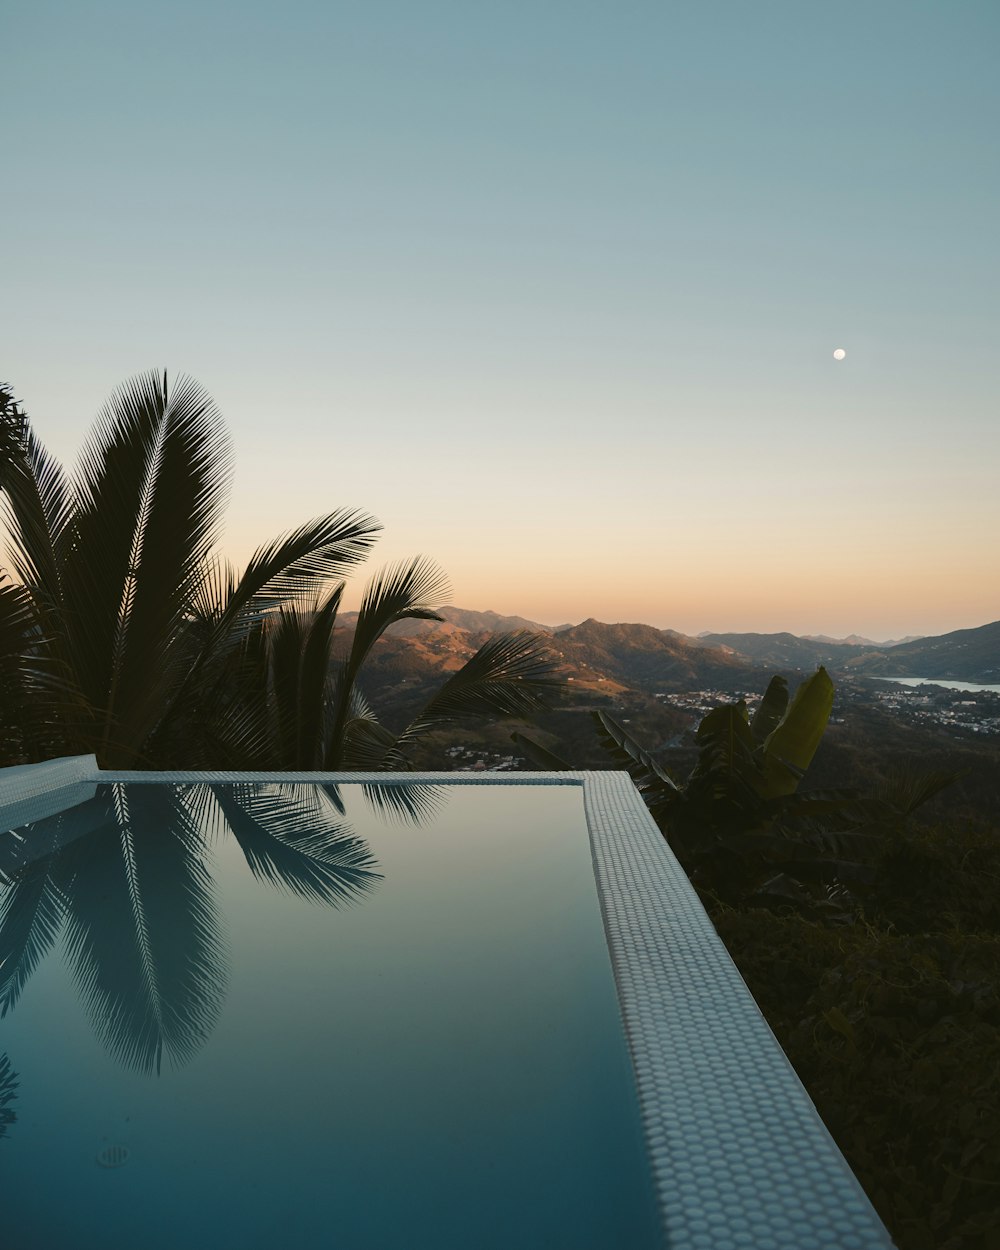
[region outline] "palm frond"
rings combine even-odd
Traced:
[[[529,761],[538,768],[544,771],[569,771],[574,768],[571,764],[529,736],[520,732],[513,732],[510,736],[515,745],[521,750]]]
[[[326,819],[333,817],[346,817],[346,807],[341,792],[341,786],[337,783],[323,783],[315,787],[316,798]]]
[[[288,606],[320,592],[322,585],[364,559],[381,527],[372,517],[357,511],[341,510],[308,523],[257,551],[238,580],[226,566],[211,564],[192,604],[195,630],[199,640],[198,653],[189,666],[169,715],[183,722],[204,697],[205,683],[229,663],[233,655],[259,634],[267,618],[283,605]],[[212,598],[217,591],[222,598]]]
[[[404,619],[441,619],[432,605],[447,595],[447,580],[436,564],[420,556],[385,567],[367,585],[359,612],[349,654],[339,674],[329,741],[326,748],[324,768],[340,767],[345,757],[347,728],[358,677],[371,649],[389,626]]]
[[[76,509],[74,541],[65,561],[65,592],[67,617],[73,621],[71,641],[74,666],[85,694],[96,708],[107,709],[120,639],[123,609],[133,591],[135,559],[147,481],[156,456],[167,400],[165,384],[158,374],[150,373],[129,380],[113,394],[98,416],[80,456],[75,486]]]
[[[409,771],[408,762],[397,746],[396,737],[372,716],[351,718],[347,724],[343,740],[343,745],[338,767],[350,771],[367,772],[390,771]]]
[[[219,1014],[225,991],[227,962],[211,880],[205,861],[204,837],[180,790],[169,786],[113,786],[102,787],[99,796],[107,809],[107,823],[88,837],[68,892],[67,951],[82,998],[95,1028],[107,1048],[125,1066],[146,1073],[159,1072],[165,1052],[177,1066],[190,1060],[208,1037]]]
[[[5,1135],[9,1127],[17,1121],[17,1113],[10,1107],[17,1097],[16,1091],[19,1086],[18,1074],[13,1070],[7,1053],[0,1053],[0,1139]]]
[[[44,641],[33,598],[25,587],[6,581],[0,572],[0,665],[15,658],[21,658]]]
[[[433,820],[447,804],[447,786],[422,783],[394,782],[390,783],[365,783],[362,788],[362,794],[369,808],[385,822],[419,826]]]
[[[21,453],[27,422],[27,418],[22,407],[18,402],[10,385],[6,383],[0,383],[0,491],[4,490],[9,466],[12,460]]]
[[[214,650],[205,640],[206,629],[202,622],[189,622],[186,638],[191,656],[189,671],[150,740],[150,750],[161,769],[207,768],[231,770],[250,770],[274,767],[272,725],[268,702],[267,659],[264,622],[260,621],[244,635],[237,647]]]
[[[681,789],[673,779],[657,762],[625,729],[603,711],[595,710],[592,714],[601,744],[615,762],[627,771],[636,787],[652,812],[658,813],[675,802],[681,794]]]
[[[366,649],[387,626],[399,620],[410,618],[442,620],[433,607],[449,594],[449,585],[445,574],[435,563],[419,556],[406,561],[397,562],[379,571],[368,583],[360,609],[356,632],[361,636]]]
[[[255,551],[242,575],[233,587],[221,617],[228,630],[242,614],[263,612],[283,603],[317,594],[326,581],[344,576],[366,559],[382,527],[378,521],[360,510],[341,509],[304,524]]]
[[[58,678],[59,670],[48,648],[35,601],[24,586],[8,584],[0,579],[0,765],[43,757],[45,745],[58,735],[57,722],[63,694]]]
[[[201,630],[207,640],[217,625],[223,611],[235,592],[239,579],[231,562],[221,559],[214,551],[207,558],[203,566],[201,576],[194,588],[188,611],[193,624]]]
[[[54,613],[61,599],[62,562],[73,512],[73,498],[69,482],[62,468],[40,443],[26,421],[19,437],[11,439],[3,486],[3,514],[9,537],[10,565],[20,581],[29,588],[41,610]]]
[[[299,673],[304,642],[303,637],[305,626],[302,617],[294,606],[283,606],[265,625],[264,663],[267,669],[265,678],[267,699],[270,754],[277,768],[294,768],[298,766],[300,696]]]
[[[137,751],[162,714],[187,667],[179,662],[178,643],[187,611],[218,529],[230,479],[231,455],[228,435],[213,401],[195,381],[182,377],[171,389],[165,375],[152,372],[132,378],[115,392],[99,416],[79,460],[74,544],[66,559],[65,592],[77,675],[92,704],[101,709],[101,743],[106,756],[113,740],[119,743],[113,763],[131,763],[128,743]]]
[[[51,854],[34,861],[13,876],[0,897],[0,1019],[15,1006],[26,983],[41,960],[54,944],[64,917],[66,901],[52,873],[57,854]]]
[[[904,770],[896,773],[878,787],[877,795],[901,814],[908,815],[942,791],[967,775],[968,771],[931,770],[925,773]]]
[[[558,666],[542,636],[525,632],[496,635],[486,642],[442,687],[398,738],[398,746],[403,751],[419,737],[444,725],[475,716],[523,716],[543,708],[549,695],[563,685]]]
[[[212,793],[255,878],[309,901],[335,906],[359,900],[382,878],[367,843],[355,836],[349,826],[324,819],[318,802],[307,802],[291,794],[245,786],[211,786]]]
[[[274,767],[297,769],[322,768],[328,715],[328,699],[331,689],[331,653],[335,623],[344,588],[342,581],[323,599],[318,600],[309,608],[296,604],[281,607],[268,623],[266,631],[268,697],[274,747]]]

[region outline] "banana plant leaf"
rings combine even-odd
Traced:
[[[787,710],[789,697],[787,680],[779,674],[772,678],[762,699],[750,721],[751,732],[756,743],[763,745],[767,738],[780,723]]]
[[[829,720],[834,696],[834,686],[825,669],[821,668],[799,686],[788,710],[764,742],[761,757],[761,778],[759,789],[762,797],[767,798],[793,794],[813,759]]]

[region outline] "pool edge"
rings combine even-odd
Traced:
[[[93,755],[0,770],[0,807],[11,808],[44,802],[45,794],[78,782],[183,782],[272,781],[574,786],[581,789],[604,924],[637,1090],[651,1174],[666,1245],[673,1249],[808,1246],[817,1250],[884,1250],[892,1242],[774,1037],[694,891],[625,772],[526,773],[124,772],[98,770]]]

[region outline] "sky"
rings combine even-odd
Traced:
[[[0,379],[12,384],[48,448],[71,465],[95,414],[118,382],[151,366],[194,375],[219,403],[233,437],[236,466],[224,550],[238,564],[278,533],[340,506],[364,507],[385,525],[371,566],[418,553],[435,558],[450,576],[452,603],[550,622],[639,621],[686,632],[748,630],[896,637],[976,626],[1000,618],[997,380],[1000,188],[1000,7],[992,0],[606,2],[418,0],[91,3],[7,0],[1,9]]]

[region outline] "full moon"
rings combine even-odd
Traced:
[[[838,361],[843,361],[846,357],[846,351],[842,348],[838,348],[833,351],[833,358]]]

